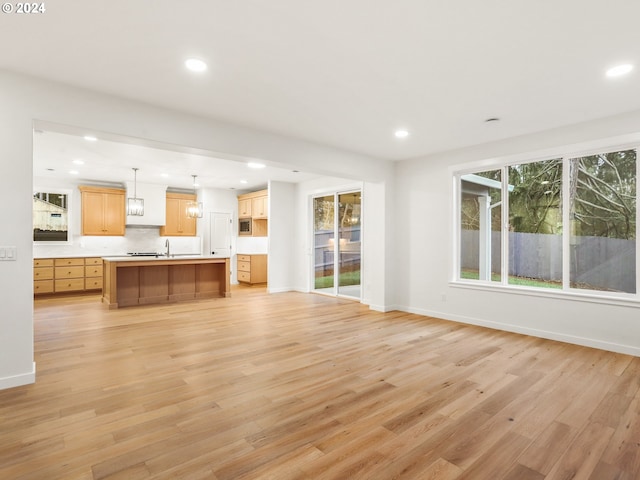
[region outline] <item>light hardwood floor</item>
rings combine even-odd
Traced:
[[[37,363],[37,384],[0,391],[0,479],[144,479],[148,478],[209,479],[420,479],[527,480],[560,479],[640,479],[640,358],[396,312],[381,314],[355,302],[310,294],[290,293],[267,295],[262,288],[234,288],[232,298],[107,310],[96,296],[56,298],[35,301],[35,356]]]

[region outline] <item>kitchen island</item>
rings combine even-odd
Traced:
[[[230,269],[229,258],[204,256],[142,257],[128,257],[103,257],[103,289],[102,302],[107,304],[111,309],[127,306],[181,301],[205,298],[230,297]]]

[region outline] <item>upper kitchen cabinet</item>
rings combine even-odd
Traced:
[[[263,195],[258,196],[251,199],[251,218],[264,219],[268,218],[268,197],[266,189]]]
[[[166,195],[166,225],[160,228],[160,236],[196,236],[196,219],[187,216],[187,207],[190,202],[197,201],[196,195],[168,192]]]
[[[91,236],[124,236],[125,232],[125,191],[121,189],[117,189],[88,186],[80,186],[82,209],[81,217],[82,229],[82,235]]]
[[[268,236],[268,190],[264,190],[243,194],[238,196],[238,218],[251,218],[251,236]]]
[[[247,218],[251,217],[252,211],[252,198],[242,198],[239,195],[238,200],[238,214],[239,218]]]

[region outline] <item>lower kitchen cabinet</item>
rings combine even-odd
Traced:
[[[89,258],[85,258],[85,290],[101,290],[103,286],[103,265],[102,258],[98,257],[93,257]]]
[[[81,258],[62,258],[34,259],[34,267],[33,274],[35,295],[56,293],[79,292],[102,289],[102,259],[98,257]]]
[[[34,294],[39,294],[54,293],[54,259],[34,259],[34,266],[33,276],[34,284]]]
[[[254,254],[250,255],[244,254],[237,254],[237,273],[238,281],[242,283],[254,284],[267,283],[267,254]]]
[[[54,261],[54,293],[80,291],[84,290],[84,258],[56,258]]]

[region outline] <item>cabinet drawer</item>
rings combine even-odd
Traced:
[[[54,259],[34,259],[33,263],[34,267],[53,267],[54,263]]]
[[[239,254],[237,255],[237,259],[240,263],[240,261],[245,262],[250,262],[251,258],[251,256],[249,255],[243,255]]]
[[[38,268],[34,268],[33,274],[34,278],[34,280],[51,280],[53,279],[54,269],[53,267],[40,267]]]
[[[55,292],[78,291],[84,290],[84,285],[85,283],[84,278],[71,278],[69,279],[55,280]]]
[[[244,261],[238,261],[237,264],[237,270],[240,271],[250,272],[250,262]]]
[[[38,294],[51,293],[54,291],[54,280],[38,280],[34,282],[34,294]]]
[[[78,278],[84,278],[85,272],[84,273],[85,266],[72,266],[64,267],[56,266],[55,269],[55,279]]]
[[[102,289],[103,283],[103,278],[101,277],[94,277],[92,278],[86,278],[85,281],[85,289],[87,290]]]
[[[102,277],[103,271],[103,266],[101,265],[96,265],[94,266],[86,266],[84,267],[85,271],[84,275],[88,278],[91,277]]]
[[[238,281],[249,282],[251,277],[249,272],[243,271],[238,271]]]
[[[56,259],[55,260],[55,265],[56,267],[61,266],[84,266],[84,263],[85,259],[83,258],[58,258]]]
[[[101,265],[103,264],[102,259],[101,257],[91,257],[89,258],[85,258],[85,265]]]

